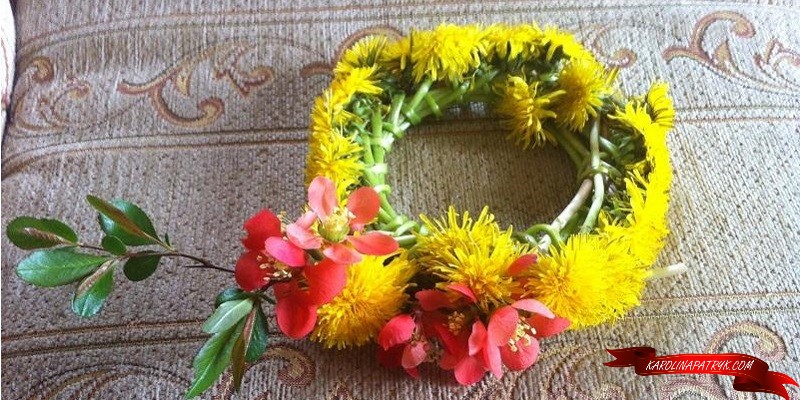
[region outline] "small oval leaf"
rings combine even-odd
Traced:
[[[17,275],[26,282],[38,286],[49,287],[63,285],[74,282],[88,275],[97,269],[100,265],[109,260],[109,257],[98,256],[75,252],[71,249],[54,249],[52,250],[41,250],[33,252],[19,263],[16,269]]]
[[[98,313],[102,307],[106,299],[111,292],[113,287],[113,272],[119,260],[114,259],[106,262],[96,271],[85,279],[79,286],[73,298],[72,305],[72,309],[74,313],[82,317],[90,317]]]
[[[125,244],[118,238],[114,236],[105,236],[101,242],[101,246],[110,253],[117,255],[125,255],[127,250]]]
[[[154,244],[159,242],[157,234],[149,217],[139,207],[132,203],[122,200],[116,200],[109,202],[94,196],[88,195],[87,202],[100,213],[98,221],[102,229],[107,235],[117,237],[124,243],[130,246],[134,246]]]
[[[141,281],[151,276],[156,270],[161,260],[161,256],[138,256],[129,259],[124,265],[123,268],[124,273],[127,278],[132,281]]]
[[[223,331],[233,326],[237,323],[251,311],[253,306],[253,300],[249,298],[240,300],[232,300],[221,304],[203,325],[203,331],[212,334]]]
[[[78,238],[74,231],[68,226],[59,220],[51,219],[40,219],[24,216],[13,219],[7,226],[6,233],[10,241],[19,248],[28,250],[33,249],[50,247],[63,244],[75,244]]]
[[[215,299],[214,306],[215,309],[219,307],[223,303],[233,300],[239,300],[244,299],[249,297],[249,294],[238,288],[228,288],[223,291],[219,293]]]

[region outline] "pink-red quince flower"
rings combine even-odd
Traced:
[[[419,378],[418,366],[427,359],[431,346],[425,337],[419,333],[421,329],[410,314],[401,314],[394,317],[383,327],[378,336],[377,340],[380,347],[378,351],[378,361],[385,367],[389,368],[402,367],[411,377]]]
[[[321,248],[324,255],[337,263],[348,265],[359,262],[362,255],[388,255],[398,250],[398,243],[390,236],[380,232],[364,232],[364,228],[377,217],[380,207],[380,198],[373,188],[365,187],[357,189],[351,193],[344,208],[339,206],[336,190],[334,183],[325,177],[317,177],[310,184],[308,190],[308,203],[310,210],[293,223],[287,226],[286,235],[289,241],[299,248],[309,250]],[[317,222],[316,232],[311,227]]]

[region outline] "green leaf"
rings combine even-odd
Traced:
[[[19,263],[16,269],[17,275],[26,282],[38,286],[50,287],[68,284],[76,281],[93,272],[100,265],[109,260],[109,257],[98,256],[75,252],[70,249],[55,249],[51,250],[41,250],[33,252]]]
[[[79,286],[72,300],[72,309],[75,314],[84,317],[90,317],[98,313],[102,307],[106,299],[111,292],[113,287],[113,275],[115,268],[120,261],[113,259],[103,263],[99,269],[85,279]]]
[[[101,242],[101,246],[110,253],[117,255],[126,255],[126,247],[124,243],[118,238],[114,236],[105,236]]]
[[[233,391],[238,392],[240,388],[242,379],[246,369],[246,357],[250,344],[255,321],[256,309],[261,307],[254,307],[248,314],[244,321],[241,335],[237,338],[232,351],[231,363]]]
[[[229,288],[220,293],[219,293],[215,299],[214,307],[217,308],[223,303],[233,300],[239,300],[244,299],[250,297],[248,293],[238,288]]]
[[[186,395],[187,399],[195,397],[202,393],[211,386],[230,363],[233,348],[237,339],[241,334],[244,325],[241,323],[233,327],[215,334],[205,343],[196,356],[193,363],[195,374],[193,382]]]
[[[260,306],[254,307],[256,312],[249,346],[246,355],[246,361],[251,363],[260,359],[266,349],[268,341],[268,331],[267,320]]]
[[[146,245],[159,243],[156,232],[150,219],[138,206],[123,200],[117,200],[109,202],[94,196],[88,195],[87,202],[100,213],[99,220],[102,229],[107,235],[117,237],[124,243],[131,246]]]
[[[233,326],[238,322],[246,315],[250,312],[253,306],[253,300],[249,298],[240,300],[233,300],[222,303],[208,319],[203,325],[203,331],[212,334],[226,330]]]
[[[11,242],[19,248],[28,250],[30,249],[45,248],[63,244],[75,244],[78,238],[74,231],[68,226],[59,220],[51,219],[40,219],[24,216],[13,219],[7,226],[6,233]]]
[[[145,279],[152,275],[156,270],[161,260],[161,256],[137,256],[131,258],[124,264],[123,269],[125,276],[132,281],[140,281]],[[136,254],[142,254],[141,252]]]

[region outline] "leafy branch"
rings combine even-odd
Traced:
[[[105,235],[99,245],[82,243],[73,229],[60,220],[25,216],[14,219],[8,224],[6,232],[11,242],[23,250],[35,250],[18,263],[16,270],[18,276],[26,282],[37,286],[50,287],[66,285],[80,281],[72,298],[72,311],[83,317],[90,317],[98,313],[112,290],[114,271],[121,266],[126,277],[132,281],[141,281],[153,275],[164,257],[176,257],[189,259],[197,263],[188,268],[204,268],[233,273],[230,269],[217,266],[205,259],[178,251],[169,241],[168,235],[159,237],[149,216],[135,204],[122,200],[108,201],[89,195],[86,200],[98,213],[98,224]]]

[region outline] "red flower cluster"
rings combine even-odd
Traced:
[[[482,316],[474,305],[477,299],[472,291],[464,285],[452,284],[445,290],[433,289],[416,292],[417,304],[412,312],[396,316],[385,325],[378,337],[379,348],[378,361],[386,367],[403,367],[406,372],[415,377],[419,375],[417,367],[426,360],[438,358],[438,363],[441,368],[454,371],[455,379],[464,386],[478,382],[488,371],[500,379],[503,373],[503,365],[512,370],[523,370],[533,365],[539,354],[539,339],[557,334],[569,326],[569,321],[555,316],[544,304],[532,299],[520,299],[511,304],[496,309],[488,316]],[[535,258],[528,255],[520,259],[515,267],[524,268],[535,262]]]
[[[306,336],[313,330],[317,317],[317,309],[337,296],[346,285],[346,267],[361,260],[362,255],[388,255],[398,250],[398,243],[390,236],[377,232],[363,233],[364,227],[376,218],[380,206],[378,194],[372,188],[360,188],[351,194],[344,208],[339,206],[334,185],[330,180],[320,177],[311,182],[308,192],[310,210],[295,222],[284,226],[276,215],[268,210],[262,210],[245,222],[244,228],[248,236],[241,240],[247,251],[240,256],[235,269],[235,281],[245,291],[258,291],[272,286],[276,300],[276,313],[278,325],[282,332],[292,338],[298,339]],[[312,252],[320,252],[323,256],[318,260],[308,255]]]

